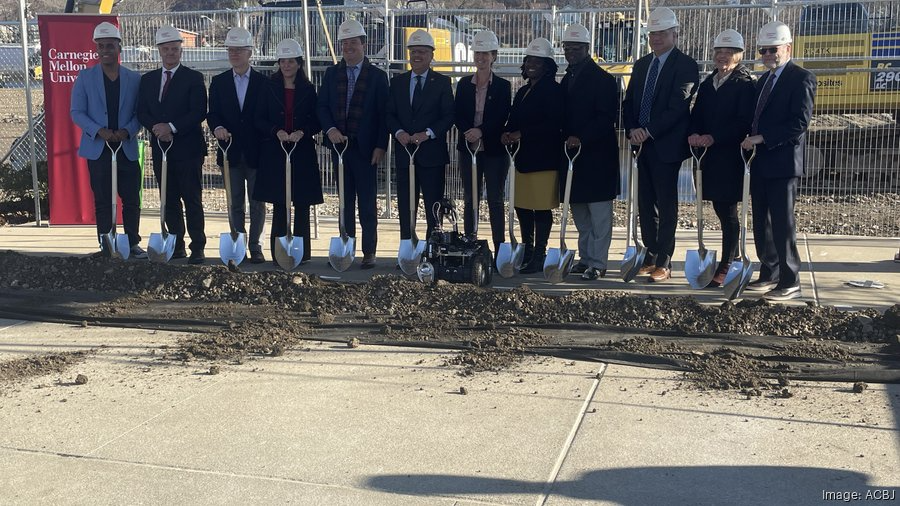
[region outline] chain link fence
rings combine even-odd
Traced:
[[[828,204],[815,207],[811,220],[822,224],[820,231],[841,232],[847,215],[860,216],[871,224],[862,233],[886,236],[900,236],[900,128],[900,0],[871,0],[863,2],[841,3],[780,2],[771,4],[701,5],[672,6],[681,24],[678,47],[699,61],[702,80],[712,69],[712,39],[725,28],[735,28],[745,36],[747,64],[755,64],[755,36],[762,25],[776,17],[791,26],[795,37],[794,59],[817,75],[819,88],[807,153],[807,176],[801,181],[802,200]],[[278,41],[292,36],[306,46],[305,23],[309,25],[309,48],[312,81],[318,85],[325,69],[340,57],[335,35],[341,22],[357,18],[368,30],[367,50],[370,60],[393,76],[407,70],[405,39],[416,28],[427,27],[438,41],[434,68],[455,78],[474,72],[471,39],[479,30],[490,29],[497,33],[502,45],[494,72],[512,81],[514,90],[523,84],[519,71],[526,45],[535,37],[545,37],[555,44],[561,74],[565,68],[559,40],[566,25],[577,22],[589,27],[592,52],[602,66],[619,79],[624,90],[635,54],[647,54],[646,43],[636,49],[635,39],[645,42],[646,12],[620,8],[568,10],[546,9],[385,9],[383,4],[348,7],[310,7],[305,22],[302,9],[254,7],[222,11],[129,14],[120,16],[123,36],[123,64],[142,72],[159,67],[159,58],[152,41],[157,27],[166,23],[181,29],[185,39],[183,63],[203,72],[207,79],[229,68],[223,41],[228,28],[242,25],[257,37],[253,64],[265,73],[274,69],[274,48]],[[42,129],[40,81],[23,74],[19,26],[0,24],[0,81],[4,95],[0,134],[5,161],[20,163],[29,159],[28,145],[16,141],[26,133],[24,87],[28,81],[33,88],[41,159],[45,159]],[[385,215],[396,215],[393,156],[378,168],[379,205]],[[449,135],[451,162],[447,169],[446,192],[449,197],[462,200],[455,129]],[[223,191],[219,170],[214,164],[215,143],[210,135],[210,154],[204,167],[203,183],[208,195]],[[325,194],[336,195],[336,179],[329,152],[320,142],[319,155]],[[682,203],[694,201],[691,164],[685,161],[679,180],[679,196]],[[155,181],[149,171],[144,181],[147,196],[156,195]],[[622,136],[622,174],[631,162]],[[39,73],[39,57],[29,58],[29,74]],[[325,206],[327,215],[336,212],[336,206]],[[36,29],[29,39],[37,41]]]

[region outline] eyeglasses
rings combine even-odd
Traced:
[[[759,48],[758,51],[760,55],[771,54],[776,54],[778,50],[778,47],[769,47],[765,48]]]

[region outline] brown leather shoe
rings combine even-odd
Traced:
[[[638,274],[641,275],[650,274],[656,270],[656,266],[653,264],[649,264],[651,265],[644,265],[639,269]]]
[[[376,265],[376,257],[374,253],[365,254],[361,263],[361,269],[373,269]]]
[[[661,282],[666,280],[671,277],[671,269],[664,267],[658,267],[650,274],[649,281],[654,282]]]

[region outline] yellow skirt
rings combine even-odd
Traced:
[[[534,210],[550,210],[559,207],[558,171],[552,170],[524,173],[516,171],[515,207]]]

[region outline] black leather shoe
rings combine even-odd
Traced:
[[[188,264],[197,265],[205,263],[205,256],[203,252],[193,252],[190,256],[189,261],[188,259]]]
[[[585,264],[579,262],[572,268],[571,273],[576,274],[581,274],[585,273],[588,269],[589,267]]]
[[[265,257],[262,251],[250,251],[250,263],[257,264],[261,264],[266,262]]]
[[[373,252],[368,254],[365,254],[361,263],[361,269],[373,269],[376,265],[376,256]]]
[[[184,249],[175,249],[171,258],[172,259],[182,259],[187,257],[186,250]]]

